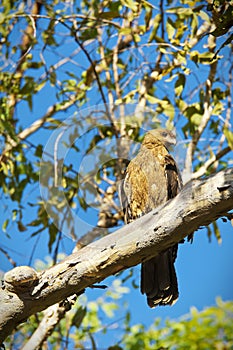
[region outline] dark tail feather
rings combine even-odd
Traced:
[[[152,259],[143,263],[142,262],[141,275],[141,292],[147,295],[147,302],[149,306],[153,308],[158,305],[170,305],[174,304],[177,299],[179,294],[176,274],[174,264],[176,258],[177,250],[177,244],[173,247],[168,249],[168,250]]]

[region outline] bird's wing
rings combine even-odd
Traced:
[[[167,199],[170,199],[175,197],[180,191],[183,185],[180,173],[176,163],[172,156],[168,154],[164,158],[164,168],[165,174],[167,181]]]

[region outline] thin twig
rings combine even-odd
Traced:
[[[228,146],[226,147],[218,152],[219,153],[215,154],[205,162],[203,166],[202,166],[194,173],[193,173],[191,178],[193,179],[197,179],[204,175],[205,175],[206,171],[220,159],[224,156],[231,151],[232,151],[230,147]]]
[[[77,14],[71,14],[73,15],[69,15],[56,18],[60,23],[60,21],[69,20],[73,20],[77,18],[82,19],[88,21],[86,22],[92,21],[106,23],[104,24],[110,25],[118,29],[121,29],[121,26],[117,23],[107,19],[101,18],[100,17],[98,18],[93,16]],[[46,15],[43,15],[33,14],[32,17],[38,19],[47,19],[50,21],[51,21],[51,17]],[[13,14],[6,17],[11,18],[15,18],[19,17],[20,18],[24,18],[29,16],[29,14],[16,14],[18,15]]]
[[[186,155],[185,166],[183,174],[185,179],[187,175],[192,173],[192,162],[194,154],[195,151],[199,140],[205,129],[211,117],[212,109],[211,103],[212,91],[212,87],[213,85],[218,63],[217,60],[210,65],[210,69],[208,78],[206,82],[205,100],[204,101],[203,106],[204,112],[202,118],[198,127],[194,133],[191,141],[188,146]],[[211,50],[214,51],[214,46],[213,44]]]
[[[114,101],[113,93],[111,90],[111,75],[109,70],[108,69],[108,64],[106,59],[105,56],[104,48],[102,40],[102,30],[100,27],[98,30],[98,37],[97,37],[99,44],[100,55],[102,63],[104,66],[105,73],[107,86],[108,90],[108,97],[111,110],[111,112],[113,111]]]
[[[62,105],[59,104],[61,103],[56,103],[48,108],[46,114],[41,118],[32,123],[29,127],[25,129],[17,135],[15,136],[18,138],[18,142],[12,139],[8,139],[8,143],[7,143],[5,148],[0,157],[0,160],[4,157],[6,153],[10,151],[17,146],[20,141],[24,140],[29,136],[36,132],[39,129],[47,122],[49,122],[53,114],[55,114],[58,109],[58,105],[59,107],[59,111],[62,111],[67,109],[74,104],[75,100],[75,96],[71,96],[73,97],[68,101]]]
[[[6,250],[1,247],[0,246],[0,251],[4,254],[7,259],[11,264],[14,268],[15,267],[17,266],[16,262],[12,259]]]

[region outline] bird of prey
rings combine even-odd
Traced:
[[[165,129],[155,129],[146,133],[140,149],[135,158],[130,161],[126,170],[124,179],[121,184],[121,187],[119,191],[120,201],[124,212],[125,222],[128,223],[133,221],[174,197],[178,194],[182,187],[182,180],[178,168],[174,159],[169,153],[169,148],[176,143],[176,137],[172,132]],[[152,308],[158,305],[173,305],[177,299],[179,294],[176,274],[174,264],[177,254],[178,244],[175,245],[153,258],[142,263],[141,268],[141,293],[146,294],[148,305]]]

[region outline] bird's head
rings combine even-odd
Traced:
[[[150,143],[154,143],[159,145],[161,144],[165,146],[168,150],[172,148],[176,143],[176,136],[174,132],[166,129],[161,129],[153,129],[147,132],[144,138],[143,144]]]

